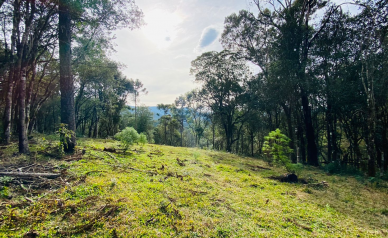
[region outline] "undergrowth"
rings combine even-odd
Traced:
[[[0,197],[0,237],[20,237],[33,231],[44,237],[241,237],[383,237],[388,235],[388,192],[383,181],[379,181],[380,185],[366,179],[361,180],[351,176],[327,174],[314,168],[304,167],[299,177],[308,183],[288,184],[270,178],[285,173],[281,168],[273,167],[258,159],[242,157],[228,153],[190,148],[184,148],[156,145],[133,146],[124,154],[118,143],[112,140],[97,140],[81,139],[78,143],[79,150],[85,150],[81,158],[53,158],[43,153],[33,153],[41,150],[42,145],[38,143],[32,147],[31,157],[24,157],[14,154],[17,148],[13,144],[3,152],[11,157],[2,157],[1,165],[26,161],[43,164],[48,163],[55,164],[57,168],[66,169],[65,185],[58,189],[27,197],[20,189],[7,187],[7,197]],[[43,143],[45,149],[50,149],[50,142],[46,139]],[[115,147],[116,152],[107,152],[102,150]]]

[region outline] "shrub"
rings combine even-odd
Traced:
[[[275,131],[271,131],[267,137],[266,135],[263,147],[263,151],[265,155],[270,163],[274,163],[284,167],[288,172],[293,173],[297,172],[298,166],[292,164],[290,159],[288,155],[294,151],[289,147],[290,139],[285,135],[281,133],[280,129],[276,129]]]
[[[139,140],[140,135],[137,132],[133,127],[126,127],[125,129],[115,135],[115,139],[119,140],[121,144],[124,149],[124,153],[133,143],[137,143]]]
[[[143,133],[142,132],[139,136],[138,142],[144,146],[144,144],[148,143],[147,138],[147,136]]]
[[[339,161],[334,161],[324,166],[325,171],[326,171],[331,174],[340,174],[357,175],[361,176],[363,175],[362,172],[353,166],[349,165],[341,165],[341,162]]]
[[[63,123],[62,122],[59,126],[58,130],[56,133],[60,135],[59,146],[59,155],[62,156],[63,156],[64,152],[64,149],[68,147],[68,144],[75,135],[75,132],[67,128],[68,125]]]

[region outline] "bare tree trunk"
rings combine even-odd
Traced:
[[[318,152],[315,140],[315,134],[312,122],[311,114],[311,110],[309,104],[309,102],[307,96],[302,91],[302,102],[304,117],[305,128],[306,132],[307,146],[307,161],[309,165],[317,166],[319,165],[318,158]]]
[[[29,153],[26,122],[26,107],[25,103],[26,89],[26,70],[24,66],[21,73],[21,77],[19,85],[19,97],[18,101],[19,107],[19,118],[18,122],[19,142],[19,153],[23,153],[24,154]]]
[[[254,154],[254,133],[252,129],[250,132],[251,146],[251,155],[253,158]]]
[[[4,118],[4,131],[5,143],[7,144],[11,143],[10,142],[12,127],[12,102],[13,96],[14,80],[13,76],[14,70],[12,64],[11,67],[9,74],[7,91],[5,103],[6,103],[5,107]]]
[[[181,138],[181,147],[183,147],[183,137],[184,123],[182,119],[181,124],[181,132],[180,130]]]
[[[293,126],[292,125],[292,121],[291,106],[287,107],[283,102],[281,105],[285,113],[287,121],[288,136],[290,139],[290,147],[293,151],[293,153],[291,153],[291,157],[292,163],[297,163],[296,150],[295,143]]]
[[[31,79],[29,83],[28,88],[26,91],[26,128],[30,128],[29,124],[31,123],[31,112],[32,94],[32,90],[33,88],[36,75],[36,69],[35,60],[32,64],[32,74]]]
[[[8,91],[6,97],[6,103],[4,115],[4,123],[5,143],[9,145],[10,141],[12,128],[12,116],[13,96],[14,84],[15,80],[14,76],[15,68],[15,62],[16,42],[17,32],[19,31],[20,17],[20,0],[14,0],[13,19],[13,25],[11,38],[10,61],[10,69],[8,77]]]
[[[61,122],[67,125],[69,130],[76,131],[75,123],[74,84],[71,69],[71,19],[69,7],[69,0],[59,0],[59,22],[58,26],[59,34],[59,46],[60,68],[60,80],[61,102]],[[64,151],[70,153],[74,152],[74,148],[76,144],[75,132],[71,139],[67,142],[67,146]]]
[[[26,2],[26,11],[30,14],[28,18],[26,18],[25,24],[25,28],[20,45],[17,47],[18,53],[17,52],[18,58],[17,65],[15,73],[15,79],[19,81],[18,92],[19,98],[18,96],[19,115],[18,122],[19,144],[19,152],[24,154],[29,153],[27,133],[26,120],[26,96],[27,66],[27,59],[25,59],[25,55],[27,55],[27,42],[30,32],[35,12],[35,2],[34,0],[30,2]]]
[[[388,144],[387,133],[387,129],[385,124],[383,131],[382,136],[383,145],[385,145],[383,149],[383,170],[384,172],[387,171],[388,167],[388,150],[387,146]]]
[[[212,138],[213,150],[215,147],[215,125],[213,120],[212,125]]]
[[[245,133],[241,132],[241,154],[244,154],[244,134]]]

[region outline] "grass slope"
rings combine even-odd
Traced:
[[[328,181],[329,188],[298,184],[281,183],[268,177],[285,173],[280,169],[263,170],[256,166],[269,167],[263,161],[231,154],[190,148],[183,148],[155,145],[133,146],[129,154],[102,152],[103,147],[118,147],[115,141],[99,140],[80,140],[79,146],[86,149],[85,155],[78,161],[49,160],[60,168],[68,168],[68,172],[66,186],[33,198],[33,203],[27,203],[23,194],[10,200],[0,198],[0,237],[21,237],[32,228],[43,237],[147,237],[385,237],[388,233],[388,190],[366,180],[345,176],[327,175],[321,171],[306,167],[301,176],[307,180]],[[17,149],[15,145],[3,153],[3,162],[11,159],[11,151]],[[39,146],[34,146],[31,151],[39,150]],[[13,161],[24,158],[14,157]]]

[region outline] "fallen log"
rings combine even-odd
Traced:
[[[0,176],[4,176],[17,177],[21,178],[32,177],[44,177],[50,179],[54,179],[61,176],[61,174],[47,173],[32,173],[14,172],[0,172]]]

